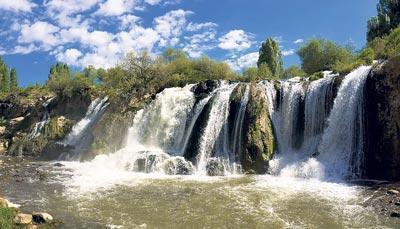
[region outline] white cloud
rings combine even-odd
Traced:
[[[215,31],[205,31],[205,32],[188,36],[184,37],[186,38],[184,39],[188,41],[188,43],[184,45],[183,49],[189,56],[193,58],[198,58],[205,54],[203,53],[212,49],[217,45],[212,41],[215,41],[216,33]]]
[[[37,6],[37,5],[28,0],[0,0],[0,9],[15,11],[31,12],[33,10],[31,9]]]
[[[204,23],[189,23],[187,27],[187,30],[191,32],[200,31],[198,30],[207,29],[213,29],[218,26],[216,23],[208,22]]]
[[[246,68],[256,66],[259,56],[259,53],[257,52],[253,52],[241,56],[238,58],[226,60],[226,63],[230,65],[232,69],[233,69],[236,71],[240,71]]]
[[[134,9],[135,4],[135,0],[107,0],[107,1],[101,4],[99,9],[96,13],[96,14],[106,16],[118,16],[130,11]]]
[[[242,51],[247,49],[251,47],[252,43],[251,39],[253,39],[251,35],[242,30],[232,30],[220,38],[219,39],[220,43],[218,47],[225,50],[229,50]]]
[[[295,50],[293,49],[288,49],[286,50],[282,50],[282,55],[285,56],[289,56],[294,54],[295,52]]]
[[[174,46],[179,41],[179,37],[182,33],[186,25],[187,21],[186,17],[194,12],[189,11],[185,11],[181,9],[175,10],[169,12],[162,16],[154,18],[155,31],[159,33],[162,38],[160,41],[160,46],[164,47],[165,46],[170,45]]]
[[[293,42],[295,44],[299,44],[304,42],[304,40],[302,39],[298,39]]]
[[[21,34],[17,40],[21,43],[41,43],[44,49],[47,50],[52,47],[58,44],[59,44],[59,40],[56,35],[56,33],[60,30],[58,27],[51,24],[47,22],[42,21],[38,21],[31,25],[27,24],[22,25],[21,28]]]
[[[56,59],[59,61],[66,63],[70,65],[77,66],[79,66],[78,59],[80,57],[83,55],[79,50],[75,49],[67,49],[65,52],[59,53],[56,55]]]
[[[181,2],[181,0],[145,0],[146,3],[150,5],[157,5],[163,2],[163,5],[172,5],[177,4]]]
[[[140,18],[134,15],[128,14],[129,15],[124,15],[119,17],[119,19],[121,22],[121,28],[124,29],[128,29],[130,28],[140,21]]]

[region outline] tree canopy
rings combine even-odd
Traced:
[[[400,0],[380,0],[377,6],[377,16],[371,18],[368,22],[367,39],[369,43],[378,37],[382,37],[390,33],[394,29],[400,25]]]
[[[281,51],[279,47],[279,43],[274,39],[273,38],[269,38],[264,42],[263,41],[262,45],[259,50],[259,60],[258,58],[257,66],[260,68],[262,64],[266,64],[266,65],[274,76],[277,78],[281,77],[283,73],[283,63]]]

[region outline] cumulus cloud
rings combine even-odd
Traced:
[[[304,40],[302,39],[298,39],[293,42],[295,44],[299,44],[304,42]]]
[[[80,57],[83,55],[79,50],[75,49],[67,49],[65,52],[59,53],[56,56],[57,60],[68,64],[71,65],[75,66],[79,66],[78,59]]]
[[[0,9],[7,10],[15,11],[30,12],[33,10],[31,9],[37,6],[37,5],[29,0],[0,0]]]
[[[21,34],[17,40],[21,43],[40,43],[43,47],[46,50],[58,44],[59,44],[59,39],[56,34],[60,29],[56,26],[47,22],[43,21],[39,21],[29,25],[30,24],[25,24],[21,26]]]
[[[282,50],[282,55],[285,56],[289,56],[294,54],[295,52],[295,50],[293,49],[288,49],[286,50]]]
[[[219,39],[220,42],[218,46],[220,48],[226,50],[243,51],[251,47],[252,43],[252,36],[244,31],[242,30],[232,30],[220,38]]]
[[[226,63],[231,66],[231,68],[235,70],[236,71],[240,71],[246,68],[256,66],[259,56],[259,53],[257,52],[252,52],[241,56],[238,58],[226,60]]]
[[[205,52],[213,49],[216,45],[214,43],[216,36],[216,32],[214,31],[205,31],[205,32],[188,36],[185,37],[185,39],[188,43],[185,44],[183,48],[183,52],[184,50],[190,57],[194,58],[198,58],[202,56]]]
[[[155,26],[155,30],[159,33],[162,38],[160,41],[160,45],[163,46],[172,45],[172,46],[176,45],[179,40],[179,36],[181,35],[183,31],[186,26],[187,20],[187,16],[193,13],[193,12],[180,9],[178,10],[174,10],[169,12],[162,16],[155,18],[153,23]]]
[[[107,1],[101,4],[99,9],[96,13],[96,14],[106,16],[118,16],[130,11],[134,8],[135,4],[135,0],[107,0]]]

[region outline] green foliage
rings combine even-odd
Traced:
[[[284,75],[283,73],[283,78],[287,79],[295,77],[302,77],[306,76],[306,73],[300,68],[296,65],[293,65],[291,66],[285,70]]]
[[[399,26],[400,22],[400,0],[380,0],[377,6],[377,16],[371,18],[368,22],[367,39],[369,43],[378,37],[382,37],[390,33],[394,29]]]
[[[18,79],[17,72],[15,68],[13,68],[12,70],[11,68],[10,77],[10,86],[9,86],[11,91],[16,91],[14,90],[18,89]]]
[[[251,67],[247,69],[243,72],[243,76],[245,81],[253,82],[254,81],[269,79],[276,79],[276,76],[272,74],[272,73],[267,64],[266,63],[262,63],[259,68],[253,67]]]
[[[322,72],[317,72],[313,74],[309,77],[310,82],[311,81],[314,81],[320,79],[324,77],[324,73]]]
[[[381,37],[377,37],[373,40],[368,43],[368,48],[372,49],[373,50],[375,54],[375,58],[382,59],[388,59],[395,56],[400,54],[400,27],[395,29],[392,32],[386,36]]]
[[[371,65],[373,61],[375,58],[375,53],[373,49],[369,47],[367,47],[361,51],[357,57],[357,59],[358,59],[364,62],[368,65]]]
[[[75,73],[72,77],[68,65],[62,63],[58,63],[55,65],[51,66],[49,76],[46,85],[49,89],[58,95],[71,97],[76,92],[80,93],[84,93],[88,90],[93,83],[91,79],[87,76],[86,72],[82,73]]]
[[[17,228],[13,221],[15,213],[15,209],[9,208],[0,207],[0,228],[3,229],[12,229]]]
[[[10,74],[9,68],[8,67],[0,57],[0,91],[1,93],[5,93],[9,92]]]
[[[261,47],[259,51],[259,58],[257,64],[259,68],[263,65],[261,64],[266,64],[273,76],[280,79],[283,74],[283,64],[281,51],[279,47],[279,43],[272,38],[268,38],[265,42],[263,42]]]
[[[334,42],[323,39],[312,39],[301,47],[297,52],[300,58],[302,63],[302,67],[303,71],[309,74],[312,74],[316,72],[321,71],[332,69],[332,67],[339,63],[348,63],[352,61],[353,57],[352,53],[347,49],[336,44]]]

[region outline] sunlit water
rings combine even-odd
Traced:
[[[125,171],[97,170],[88,171],[84,163],[67,162],[64,167],[54,167],[54,163],[18,162],[13,159],[0,167],[0,192],[13,202],[20,204],[23,211],[47,211],[63,222],[60,228],[135,228],[139,227],[146,228],[347,228],[398,227],[398,221],[378,214],[370,209],[361,206],[368,197],[362,187],[349,185],[344,183],[325,182],[314,179],[306,179],[278,176],[242,176],[220,177],[192,176],[169,176],[157,174],[143,174]],[[13,170],[18,176],[8,174]],[[48,174],[41,179],[38,174]],[[22,177],[23,181],[15,182]]]

